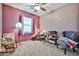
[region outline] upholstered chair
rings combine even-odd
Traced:
[[[8,52],[10,52],[14,51],[16,46],[15,41],[15,34],[13,33],[3,33],[1,45],[2,45],[2,48],[5,48],[7,54],[8,50],[12,50]]]
[[[70,48],[74,51],[72,52],[75,52],[75,48],[74,50],[75,46],[78,44],[77,40],[78,42],[78,37],[77,32],[71,31],[64,31],[63,33],[62,31],[63,37],[60,37],[57,42],[57,49],[59,44],[61,46],[64,48],[64,54],[66,54],[66,50],[69,48]],[[72,49],[72,47],[73,47],[73,48]]]
[[[57,44],[58,36],[58,32],[56,31],[48,31],[49,34],[48,39],[50,41],[54,41],[55,45]]]

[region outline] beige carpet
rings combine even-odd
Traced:
[[[38,41],[34,41],[28,40],[30,41],[22,42],[21,45],[20,44],[16,50],[14,50],[16,51],[10,54],[4,54],[7,56],[75,56],[79,54],[76,53],[71,52],[73,51],[67,51],[67,55],[64,54],[64,50],[62,49],[60,48],[62,47],[56,48],[57,47],[53,44],[46,43],[44,44],[43,40],[42,42]]]

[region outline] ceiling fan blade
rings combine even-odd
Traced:
[[[39,6],[39,3],[35,3],[35,6]]]
[[[41,7],[40,6],[41,10],[46,11],[46,9]]]
[[[26,7],[27,9],[31,9],[31,10],[35,8],[35,6],[31,5],[27,5]]]
[[[35,3],[36,6],[42,6],[46,4],[47,3]]]
[[[27,7],[36,7],[33,5],[27,5]]]

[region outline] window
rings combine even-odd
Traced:
[[[23,34],[28,33],[32,33],[33,28],[32,30],[33,26],[33,19],[28,17],[23,17],[23,22],[22,20],[23,26]]]

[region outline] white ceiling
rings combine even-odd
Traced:
[[[46,11],[38,10],[40,11],[34,12],[34,9],[29,8],[28,5],[35,5],[32,3],[6,3],[7,5],[12,6],[19,9],[32,13],[36,15],[40,16],[44,15],[48,13],[61,7],[67,5],[67,3],[46,3],[48,4],[41,6],[46,9]]]

